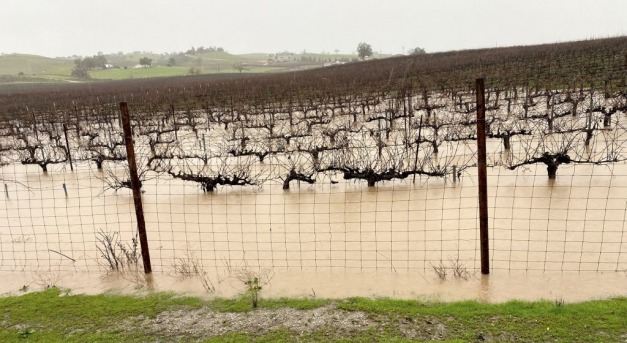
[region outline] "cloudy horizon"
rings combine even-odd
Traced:
[[[5,0],[0,16],[0,52],[34,54],[52,57],[93,55],[100,51],[107,53],[146,51],[161,53],[185,51],[192,47],[215,46],[235,54],[251,53],[302,52],[354,53],[359,42],[369,43],[375,53],[399,54],[420,46],[429,52],[550,43],[625,35],[627,17],[627,0],[612,0],[586,1],[580,0],[528,1],[500,0],[454,0],[434,1],[390,0],[385,2],[370,0],[321,0],[313,1],[269,0],[263,1],[241,0],[221,1],[183,0],[179,2],[160,0],[113,0],[98,2],[75,0]]]

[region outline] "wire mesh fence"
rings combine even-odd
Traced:
[[[174,269],[179,259],[193,256],[206,268],[220,269],[236,264],[282,269],[358,269],[423,270],[437,267],[479,269],[479,230],[473,93],[457,89],[399,97],[386,95],[320,103],[310,106],[269,106],[135,113],[133,122],[142,186],[142,195],[153,270],[164,273]],[[621,271],[627,269],[626,213],[627,209],[627,167],[624,162],[625,93],[603,94],[607,88],[566,91],[528,89],[490,90],[487,98],[489,170],[488,174],[490,257],[493,270],[591,271]],[[139,261],[136,224],[121,131],[114,106],[82,122],[64,119],[71,129],[64,133],[59,122],[34,118],[32,123],[12,123],[4,128],[2,177],[5,193],[0,202],[0,271],[68,270],[91,271],[118,269]],[[71,171],[66,157],[75,156]]]
[[[158,271],[169,271],[177,259],[191,251],[208,267],[222,268],[227,263],[244,263],[272,268],[389,269],[428,269],[441,262],[458,261],[473,269],[478,269],[478,207],[476,183],[471,172],[455,183],[428,180],[389,182],[372,189],[358,183],[344,183],[300,187],[286,192],[276,183],[265,184],[262,189],[223,189],[213,194],[198,192],[198,187],[155,176],[146,186],[143,198],[153,267]],[[621,271],[627,266],[626,212],[627,170],[624,164],[611,166],[564,166],[557,181],[547,182],[542,166],[526,171],[509,171],[494,167],[489,174],[489,204],[491,260],[494,269],[516,270],[589,271]],[[2,206],[1,243],[1,270],[58,270],[93,271],[109,267],[98,248],[101,233],[117,233],[120,244],[131,245],[136,233],[132,196],[127,189],[114,194],[101,194],[104,184],[87,165],[79,164],[76,173],[53,169],[46,177],[33,167],[4,167],[2,172],[13,171],[20,176],[15,183],[8,183]]]

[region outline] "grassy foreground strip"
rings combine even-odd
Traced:
[[[0,298],[0,342],[214,342],[339,341],[381,341],[396,342],[429,340],[453,342],[503,341],[627,342],[627,297],[572,304],[557,302],[510,302],[502,304],[486,304],[474,302],[439,303],[403,300],[354,298],[343,300],[297,299],[260,300],[258,308],[253,310],[248,298],[204,300],[162,293],[145,296],[106,295],[76,295],[54,288],[41,292]]]

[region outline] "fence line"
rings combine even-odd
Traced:
[[[156,177],[146,188],[144,198],[153,262],[157,271],[166,271],[187,251],[194,251],[206,266],[221,268],[226,261],[248,263],[276,268],[429,269],[431,264],[458,258],[472,269],[479,268],[478,210],[476,200],[476,186],[470,174],[455,185],[426,181],[418,186],[405,182],[389,182],[373,191],[362,185],[346,184],[307,186],[284,193],[278,183],[264,185],[263,190],[222,190],[214,194],[199,193],[196,187]],[[627,260],[626,215],[627,167],[621,163],[609,169],[602,166],[568,166],[562,170],[557,182],[551,184],[544,179],[542,167],[529,171],[509,171],[493,167],[489,172],[491,260],[494,270],[624,271]],[[98,232],[118,232],[122,243],[128,244],[135,235],[135,224],[131,192],[122,190],[115,194],[98,195],[103,182],[93,178],[94,171],[81,162],[75,175],[53,170],[45,179],[33,168],[25,174],[30,188],[17,183],[8,184],[8,198],[2,199],[1,250],[2,270],[98,270],[104,262],[96,249]],[[68,197],[63,194],[62,183],[68,184]],[[21,175],[21,165],[15,172]]]
[[[187,111],[136,115],[133,124],[138,152],[143,204],[153,271],[170,272],[179,260],[192,256],[206,268],[220,269],[239,263],[277,269],[346,269],[427,270],[440,266],[481,270],[477,173],[473,131],[477,124],[469,119],[473,93],[433,95],[430,101],[416,96],[411,104],[415,117],[390,118],[390,108],[402,108],[387,98],[358,114],[317,111],[315,117],[263,112],[230,123],[212,122],[207,113]],[[604,121],[610,107],[621,108],[622,95],[607,98],[598,90],[590,90],[573,106],[563,93],[537,93],[497,99],[493,89],[487,98],[488,142],[488,186],[490,262],[492,270],[619,271],[627,269],[627,167],[621,154],[625,142],[623,109],[611,113],[607,129]],[[0,202],[0,271],[37,270],[100,271],[112,268],[108,255],[122,256],[124,264],[139,257],[135,213],[131,192],[125,185],[127,169],[118,149],[123,141],[113,113],[104,121],[67,131],[74,160],[71,169],[63,158],[53,122],[4,128],[3,145],[14,147],[3,151],[0,175],[6,191]],[[277,130],[291,127],[292,118],[307,124],[285,136],[273,138]],[[204,181],[215,171],[232,183],[212,186]],[[278,125],[261,128],[253,119],[276,120]],[[364,166],[373,168],[378,179],[367,179]],[[42,156],[55,160],[42,173]],[[299,175],[283,190],[289,171]],[[555,163],[555,175],[546,169]]]

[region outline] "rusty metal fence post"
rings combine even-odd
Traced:
[[[485,110],[485,92],[484,79],[479,77],[476,81],[477,127],[478,166],[479,200],[480,232],[481,274],[490,274],[489,257],[488,215],[487,182],[486,133]]]
[[[145,273],[148,274],[152,272],[150,257],[147,238],[145,222],[141,197],[140,181],[138,176],[130,121],[130,116],[127,103],[122,101],[120,105],[122,125],[123,128],[130,174],[136,217],[139,235],[140,244],[144,268]]]

